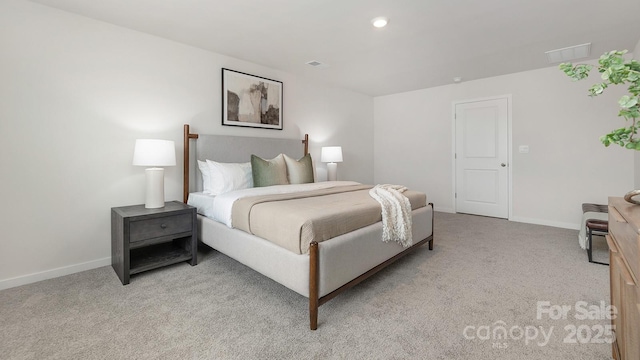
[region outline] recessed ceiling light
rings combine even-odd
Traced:
[[[371,21],[374,27],[380,28],[384,27],[388,24],[389,20],[387,17],[377,17],[371,20]]]
[[[460,77],[454,77],[453,79],[454,83],[460,83],[462,80],[462,78]]]

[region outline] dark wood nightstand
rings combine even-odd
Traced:
[[[130,275],[184,261],[188,261],[193,266],[197,264],[197,239],[196,208],[177,201],[165,202],[165,208],[147,209],[142,205],[116,207],[111,209],[112,266],[124,286],[130,282]]]

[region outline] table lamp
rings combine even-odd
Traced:
[[[137,139],[135,144],[133,161],[133,165],[138,166],[150,166],[145,170],[146,180],[146,185],[145,208],[151,209],[164,207],[164,168],[161,166],[175,166],[176,164],[174,141],[150,139]]]
[[[321,162],[327,162],[328,181],[337,181],[337,163],[343,161],[342,151],[341,146],[331,146],[329,147],[322,147],[321,152]]]

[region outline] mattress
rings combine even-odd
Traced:
[[[372,186],[350,181],[333,181],[328,182],[294,185],[284,185],[245,189],[214,196],[198,193],[190,193],[188,203],[197,208],[199,214],[224,224],[228,227],[238,229],[265,239],[296,254],[304,254],[308,252],[309,244],[314,241],[321,242],[373,224],[381,221],[381,212],[379,203],[368,194]],[[413,210],[426,206],[426,194],[409,190],[404,193],[408,198]]]
[[[189,194],[187,204],[191,206],[196,207],[197,213],[206,217],[213,219],[214,213],[213,209],[215,196],[203,193],[204,192],[195,192]]]

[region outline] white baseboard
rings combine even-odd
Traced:
[[[449,208],[445,208],[437,206],[434,205],[434,211],[442,212],[447,213],[455,213],[455,211],[453,209]]]
[[[83,263],[66,266],[45,271],[13,278],[0,280],[0,290],[2,290],[28,284],[40,281],[54,278],[101,267],[111,265],[111,257],[104,258]]]
[[[512,217],[508,220],[512,221],[540,225],[562,228],[575,230],[579,230],[581,226],[579,223],[568,223],[551,221],[539,219],[526,218],[520,217]]]
[[[508,219],[510,221],[541,225],[576,230],[580,230],[580,224],[576,223],[568,223],[551,221],[539,219],[519,217],[512,217]],[[456,214],[455,210],[451,208],[446,208],[435,206],[434,209],[435,211],[447,213],[451,213]]]

